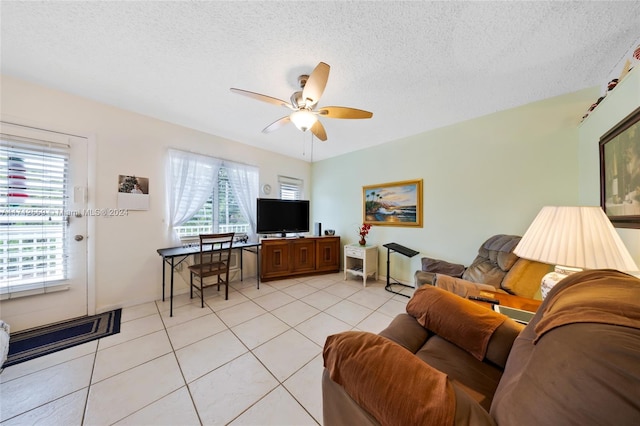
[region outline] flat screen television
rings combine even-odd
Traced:
[[[309,232],[309,200],[283,200],[279,199],[257,198],[257,233],[262,234],[268,234],[279,233],[284,236],[288,233]]]

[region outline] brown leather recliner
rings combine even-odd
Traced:
[[[550,265],[523,259],[512,253],[520,240],[520,236],[499,234],[491,237],[482,244],[475,259],[470,266],[466,266],[428,257],[422,257],[422,269],[414,274],[416,288],[426,284],[434,285],[464,297],[481,290],[495,291],[507,293],[529,298],[537,298],[542,277],[552,269]],[[438,284],[438,274],[446,275],[455,278],[455,280],[443,280]]]

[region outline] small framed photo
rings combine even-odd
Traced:
[[[118,193],[127,193],[140,195],[145,194],[149,194],[149,179],[140,177],[123,175],[119,175],[118,184]]]
[[[149,179],[140,177],[125,175],[119,175],[118,180],[118,209],[137,210],[149,210]]]
[[[403,226],[422,227],[422,179],[363,186],[363,207],[364,217],[363,222],[367,224],[383,226]]]
[[[640,228],[640,108],[638,108],[601,137],[599,145],[600,149],[600,182],[601,206],[615,227],[624,228]]]

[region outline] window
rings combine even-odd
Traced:
[[[41,146],[34,143],[20,141],[8,140],[3,137],[0,147],[0,236],[0,293],[7,293],[19,288],[25,289],[41,287],[67,278],[67,218],[66,214],[68,201],[67,195],[69,158],[68,148],[62,147]]]
[[[228,170],[224,166],[219,169],[215,185],[209,198],[198,212],[190,219],[181,225],[175,228],[178,234],[181,238],[186,237],[196,236],[202,233],[234,232],[239,233],[248,233],[250,230],[249,220],[243,215],[236,196],[229,181]]]
[[[303,181],[300,179],[283,176],[278,176],[280,199],[287,200],[301,200],[303,197]]]
[[[255,238],[256,209],[259,175],[257,167],[223,160],[204,155],[172,149],[169,149],[167,160],[167,205],[169,224],[181,239],[197,236],[202,233],[210,233],[227,232],[246,233],[249,238]]]

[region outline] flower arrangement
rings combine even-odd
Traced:
[[[367,236],[371,228],[370,224],[363,223],[362,226],[358,227],[358,234],[360,235],[360,239],[359,244],[361,245],[365,245],[366,243],[365,237]]]
[[[367,236],[371,228],[371,225],[369,224],[364,223],[363,225],[358,228],[358,234],[363,238]]]

